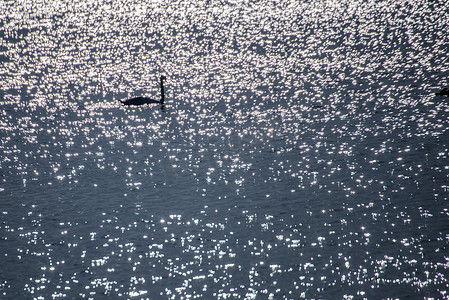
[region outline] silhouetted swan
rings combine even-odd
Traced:
[[[448,88],[443,88],[440,92],[434,93],[438,96],[449,96],[449,90]]]
[[[123,101],[119,101],[124,105],[142,105],[146,104],[157,103],[163,105],[164,105],[165,98],[164,91],[164,87],[163,83],[166,78],[163,74],[160,78],[161,92],[161,99],[160,101],[156,100],[146,97],[139,97],[131,98]]]

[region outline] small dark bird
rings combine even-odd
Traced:
[[[439,92],[435,93],[437,97],[438,96],[449,96],[449,88],[444,88]]]
[[[141,105],[155,103],[159,104],[164,105],[165,98],[164,91],[164,86],[163,84],[166,79],[166,77],[162,75],[160,78],[161,92],[161,99],[160,101],[156,100],[146,97],[139,97],[131,98],[126,100],[120,101],[123,105],[129,105],[127,106],[134,105]]]

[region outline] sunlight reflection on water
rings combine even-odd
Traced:
[[[1,255],[0,292],[5,299],[30,298],[99,298],[104,295],[123,298],[339,298],[343,299],[362,298],[428,297],[447,299],[449,258],[445,251],[449,243],[448,210],[448,98],[434,96],[437,90],[448,85],[447,4],[424,1],[408,2],[321,1],[308,3],[253,1],[112,1],[0,3],[0,34],[1,118],[0,171]],[[117,101],[134,96],[159,97],[158,75],[167,74],[165,110],[157,106],[124,107]]]

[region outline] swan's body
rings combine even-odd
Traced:
[[[434,93],[438,96],[449,96],[449,90],[448,88],[443,88],[440,92]]]
[[[161,90],[161,99],[160,101],[152,99],[153,98],[143,97],[139,97],[131,98],[126,100],[120,101],[123,105],[139,105],[150,104],[155,103],[163,105],[165,100],[164,89],[163,81],[166,80],[166,77],[162,75],[160,78]]]
[[[153,103],[160,103],[161,105],[161,101],[156,100],[146,97],[134,97],[136,98],[131,98],[120,102],[125,105],[141,105]]]

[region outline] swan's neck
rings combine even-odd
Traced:
[[[163,79],[162,76],[160,80],[161,86],[161,104],[163,104],[165,100],[164,89],[163,83]]]

